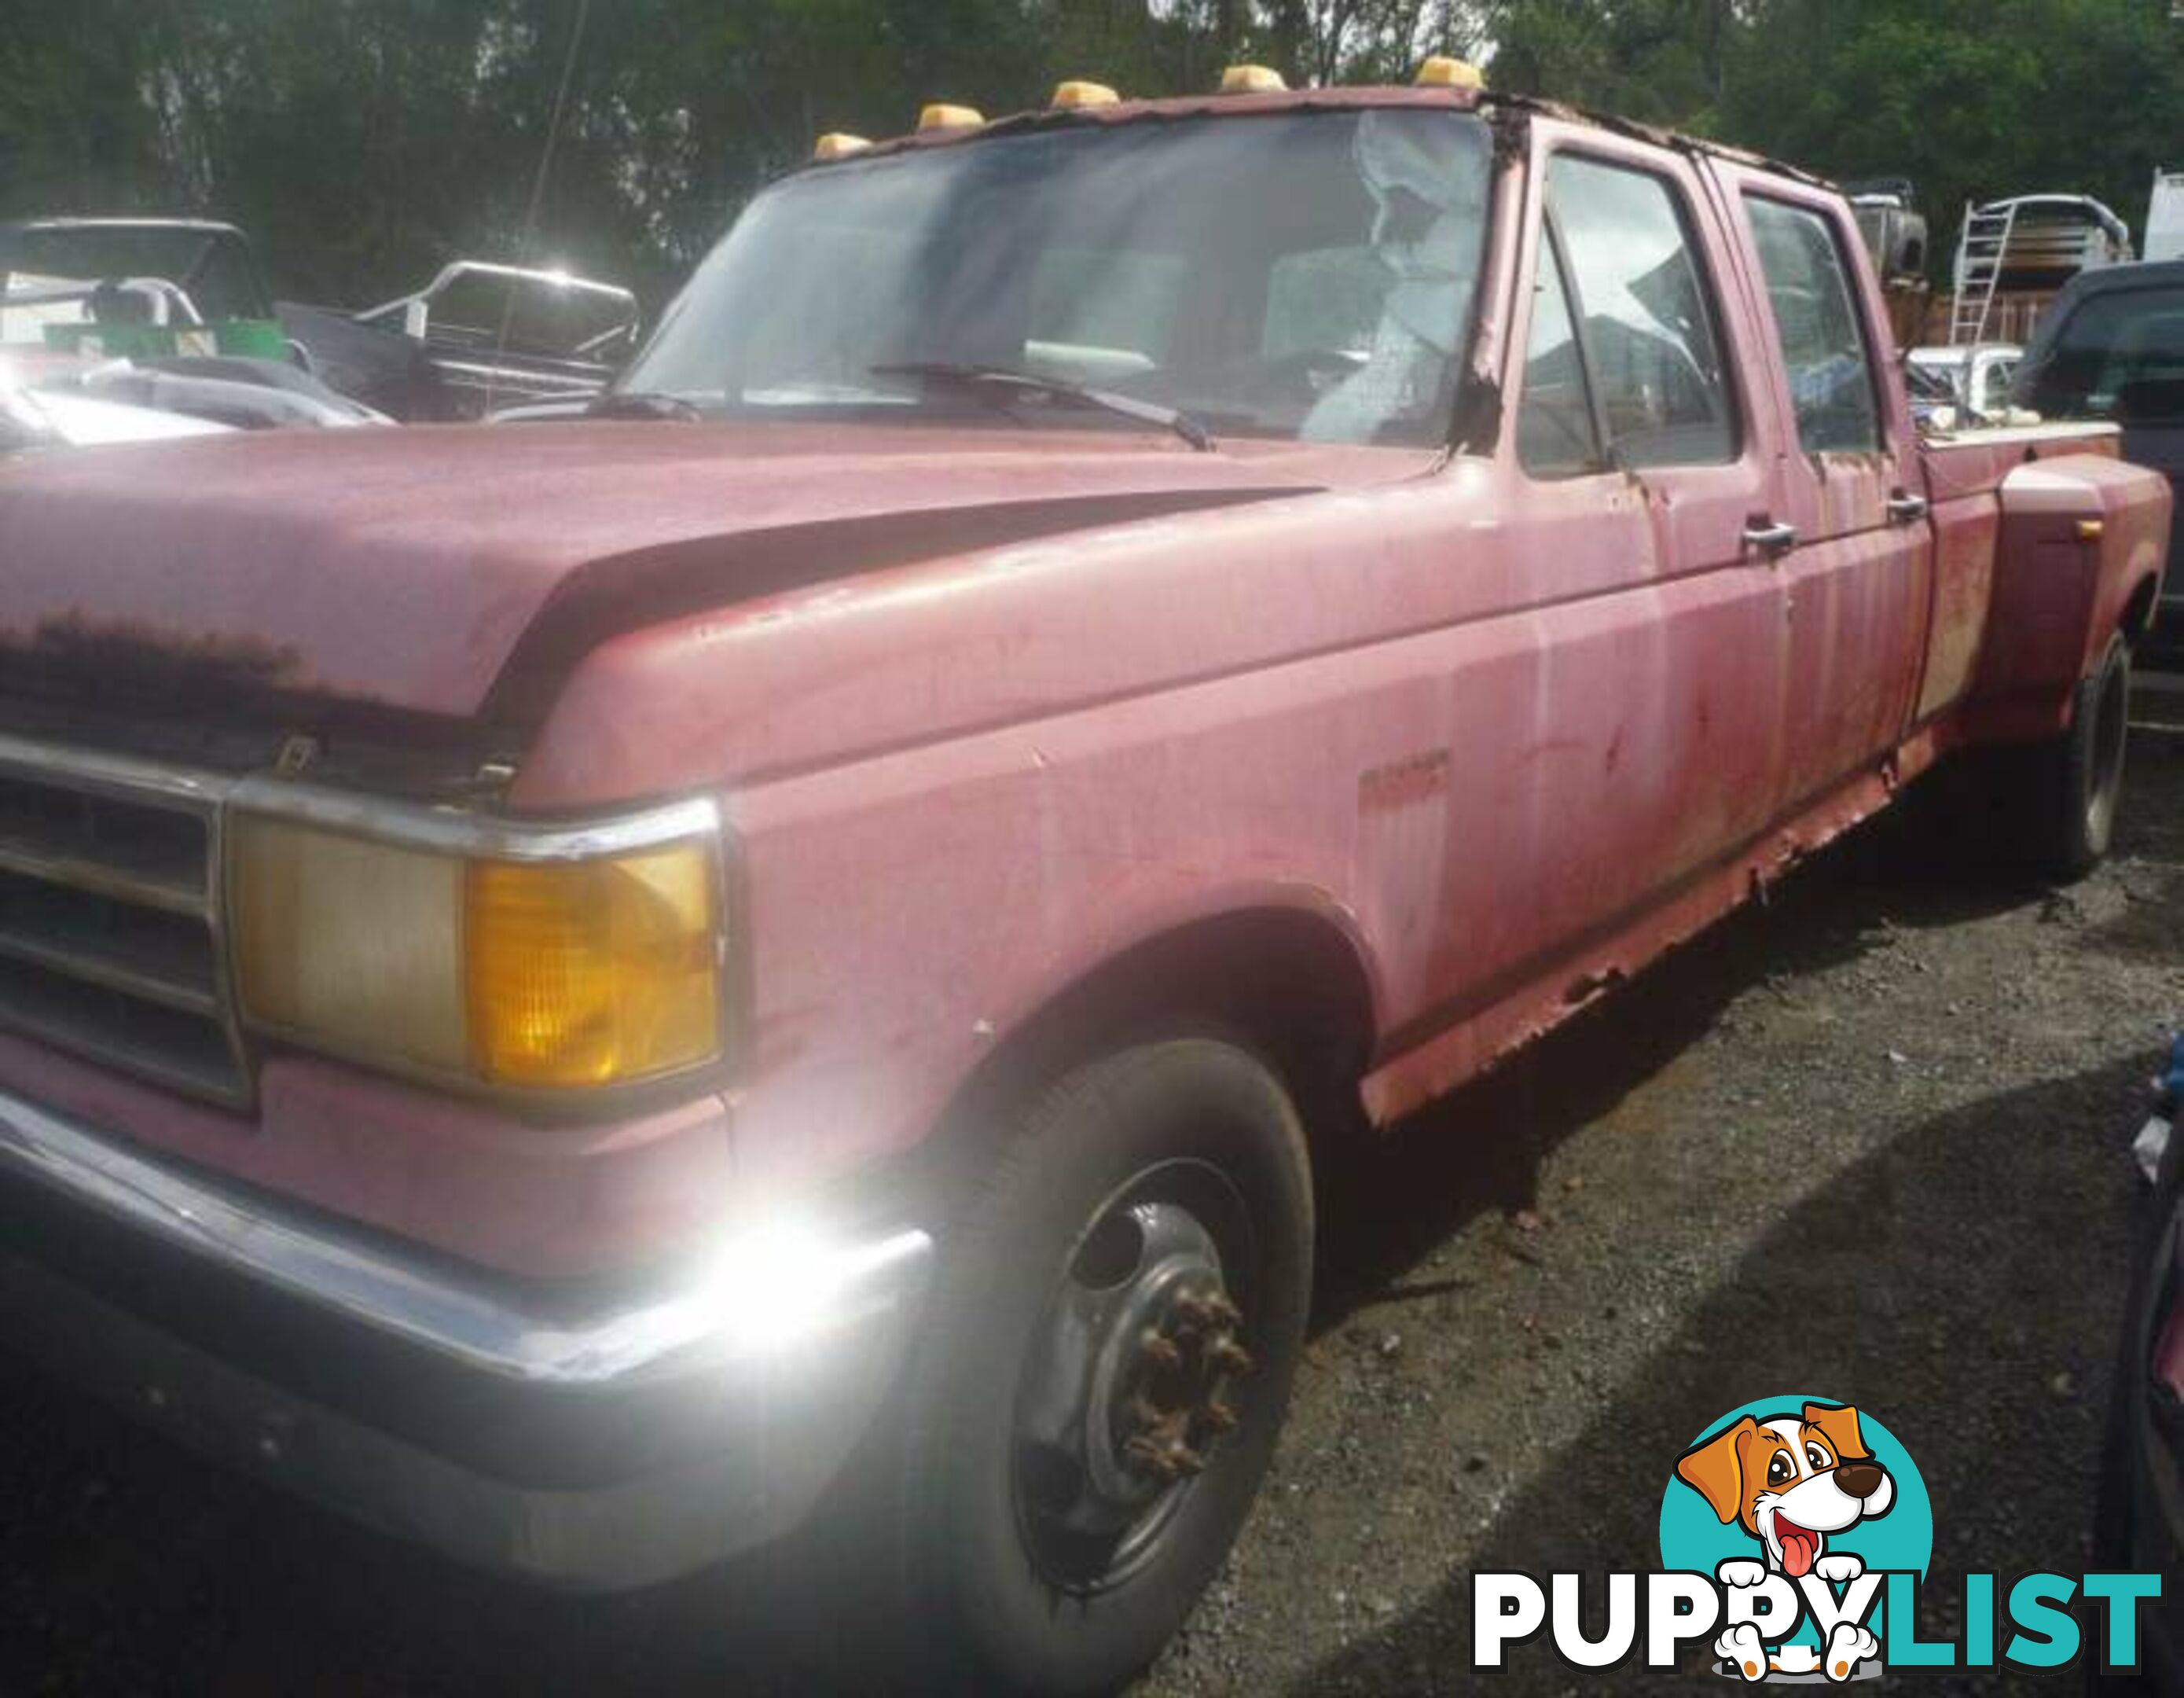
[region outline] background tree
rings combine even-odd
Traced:
[[[803,158],[821,131],[898,133],[930,98],[1008,110],[1038,101],[1060,76],[1093,75],[1139,94],[1204,89],[1235,59],[1263,59],[1299,83],[1400,79],[1430,50],[1486,58],[1493,82],[1730,139],[1834,176],[1908,175],[1919,183],[1942,265],[1963,201],[2047,188],[2097,193],[2137,225],[2154,168],[2184,165],[2184,33],[2164,0],[14,0],[0,42],[0,215],[128,209],[215,211],[246,226],[284,294],[363,304],[397,293],[456,253],[558,261],[632,282],[656,303],[757,187]],[[564,59],[580,15],[586,20],[568,105],[535,230],[526,217]]]

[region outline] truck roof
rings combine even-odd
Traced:
[[[802,169],[811,170],[912,150],[964,145],[1000,136],[1090,124],[1116,126],[1199,117],[1248,117],[1295,112],[1345,111],[1394,109],[1434,109],[1521,119],[1535,115],[1635,137],[1678,151],[1720,158],[1777,173],[1809,185],[1834,189],[1833,182],[1801,169],[1729,144],[1529,95],[1483,89],[1426,86],[1373,85],[1294,89],[1246,93],[1218,92],[1119,101],[1100,106],[1050,107],[1027,110],[979,123],[931,128],[872,142],[855,152],[811,161]]]

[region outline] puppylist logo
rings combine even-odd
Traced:
[[[1661,1572],[1607,1574],[1602,1589],[1580,1574],[1477,1573],[1474,1578],[1474,1665],[1485,1670],[1507,1667],[1512,1651],[1545,1637],[1544,1651],[1570,1668],[1602,1671],[1637,1658],[1658,1669],[1697,1662],[1703,1645],[1711,1673],[1746,1684],[1845,1684],[1892,1673],[1999,1668],[2059,1673],[2091,1656],[2108,1673],[2138,1670],[2140,1606],[2161,1595],[2161,1576],[2150,1573],[1966,1575],[1957,1639],[1920,1638],[1920,1598],[1933,1543],[1932,1516],[1924,1481],[1904,1447],[1873,1416],[1834,1400],[1784,1396],[1744,1405],[1711,1424],[1674,1463],[1660,1511]]]

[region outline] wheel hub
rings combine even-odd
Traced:
[[[1124,1415],[1129,1433],[1122,1447],[1124,1463],[1139,1477],[1163,1485],[1203,1472],[1208,1446],[1238,1424],[1239,1414],[1224,1395],[1228,1382],[1251,1372],[1252,1360],[1235,1338],[1243,1316],[1224,1292],[1188,1288],[1177,1291],[1159,1322],[1141,1335],[1134,1364],[1135,1387]]]
[[[1241,1341],[1245,1317],[1225,1287],[1219,1251],[1211,1233],[1189,1208],[1172,1201],[1137,1201],[1111,1209],[1084,1238],[1050,1308],[1020,1393],[1017,1422],[1017,1484],[1027,1529],[1045,1566],[1081,1581],[1089,1572],[1112,1582],[1148,1552],[1222,1438],[1241,1421],[1232,1389],[1254,1366]]]

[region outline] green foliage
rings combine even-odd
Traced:
[[[756,187],[801,159],[819,131],[900,132],[927,98],[965,101],[999,113],[1036,103],[1061,76],[1093,76],[1141,94],[1206,89],[1225,63],[1256,59],[1301,82],[1401,79],[1427,51],[1489,56],[1494,83],[1720,136],[1835,176],[1908,175],[1919,182],[1942,249],[1964,200],[2049,188],[2098,193],[2137,224],[2154,167],[2184,165],[2184,31],[2164,0],[14,0],[0,41],[0,215],[133,209],[220,212],[251,229],[283,293],[363,303],[399,291],[456,253],[555,260],[634,282],[657,302]],[[565,54],[582,11],[587,28],[535,228],[527,215]]]
[[[2165,0],[1994,0],[1976,8],[1932,0],[1767,0],[1738,42],[1719,119],[1721,131],[1833,176],[1909,175],[1917,183],[1938,237],[1953,231],[1964,202],[2042,190],[2093,193],[2138,226],[2155,166],[2184,160],[2184,137],[2176,117],[2184,108],[2184,25],[2171,21]]]

